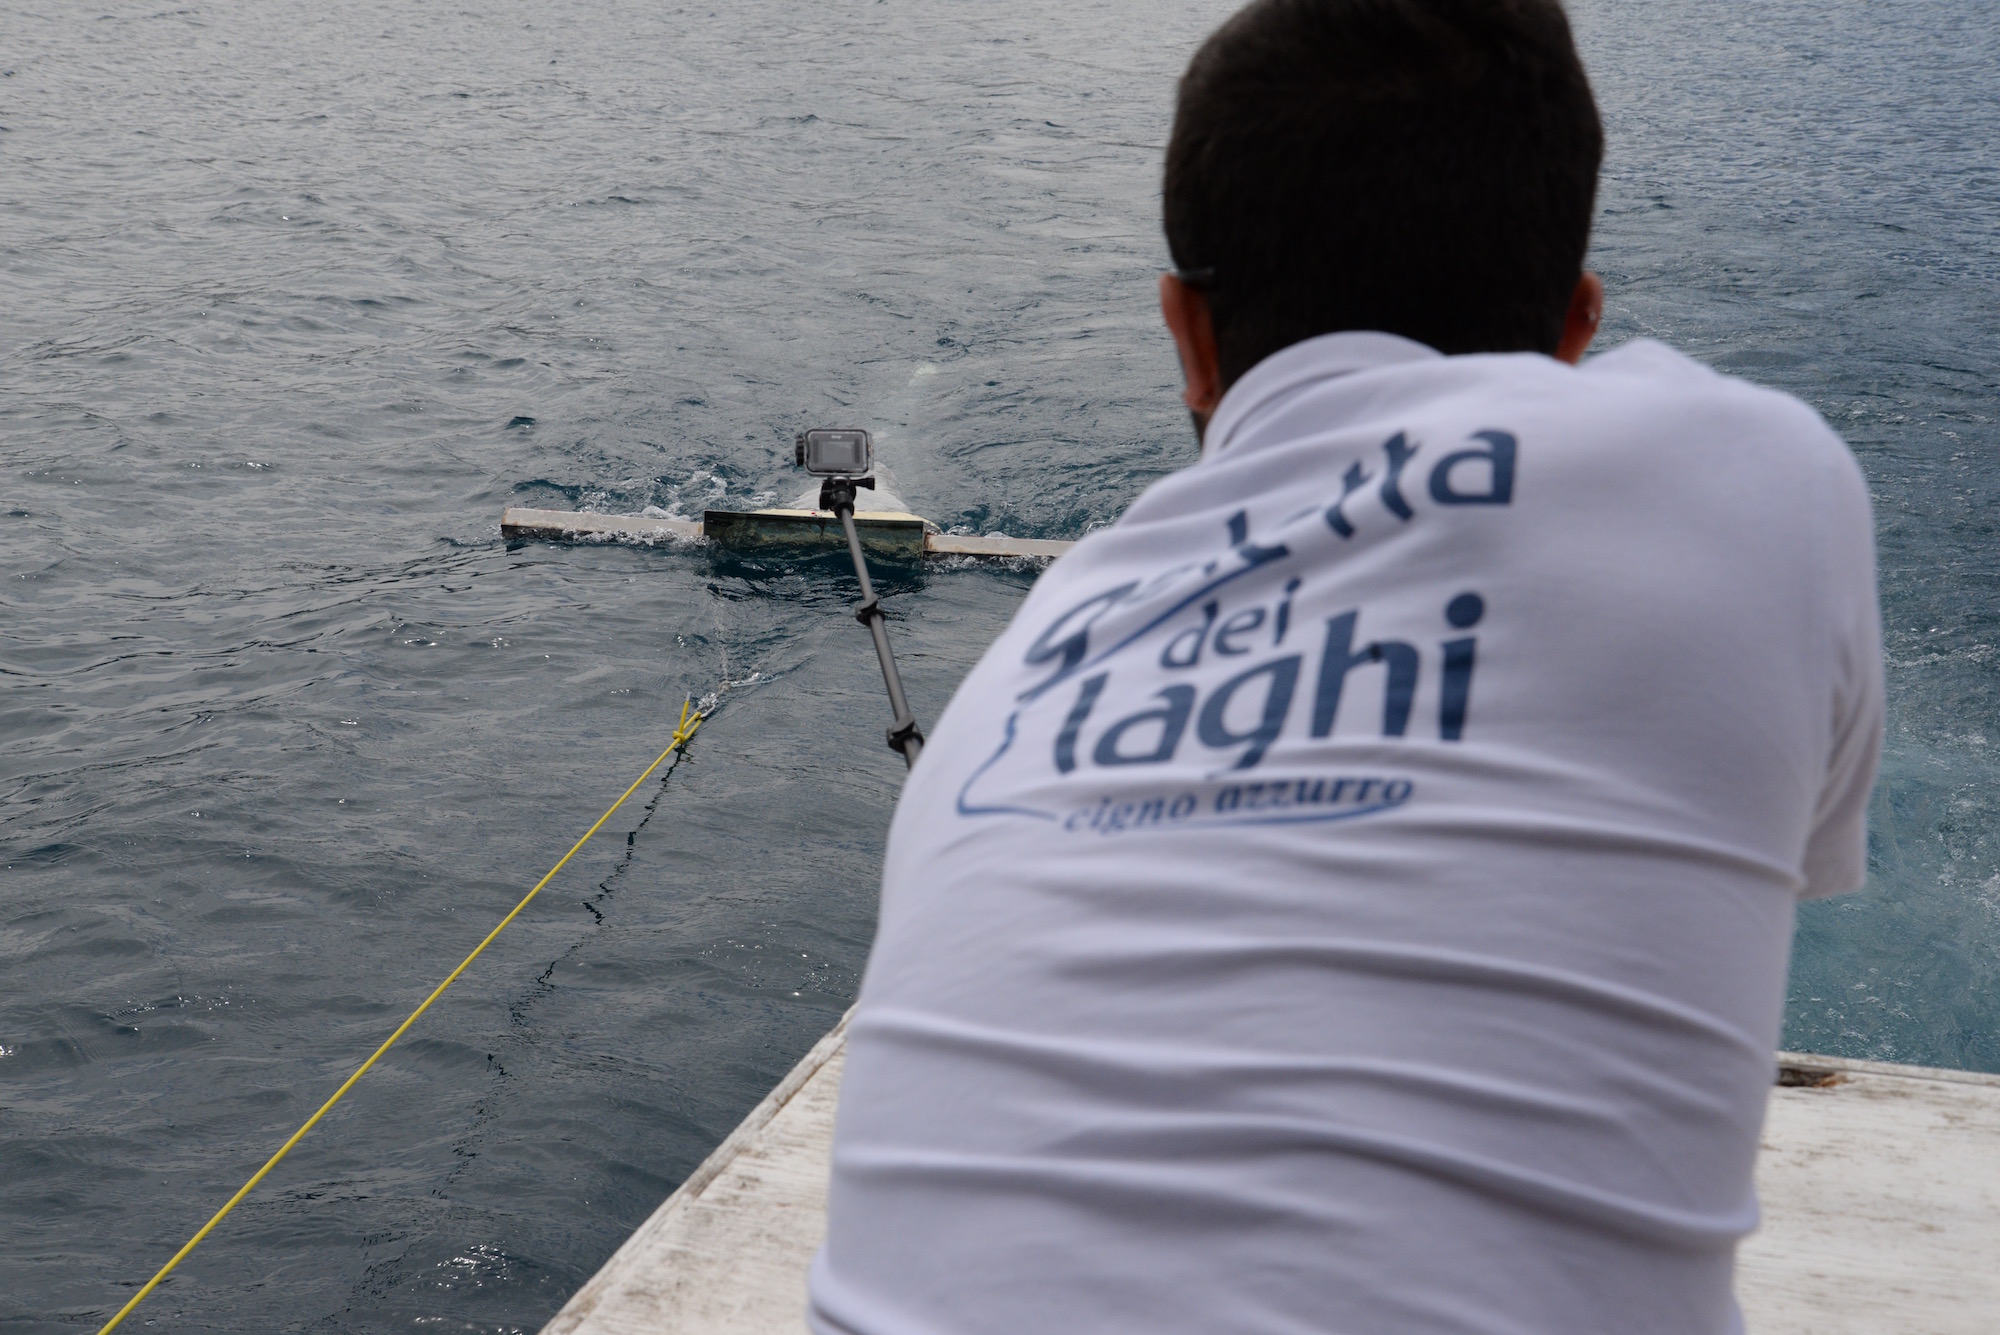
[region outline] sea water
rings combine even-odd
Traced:
[[[720,706],[666,786],[649,784],[416,1029],[133,1318],[211,1331],[534,1330],[717,1141],[851,1000],[871,933],[883,833],[903,772],[881,741],[888,711],[841,561],[746,562],[668,546],[507,544],[496,526],[505,505],[683,514],[792,496],[791,435],[806,425],[867,425],[914,507],[951,529],[1074,539],[1195,454],[1154,303],[1158,174],[1176,73],[1229,5],[1155,0],[435,4],[101,3],[0,7],[0,1329],[93,1329],[297,1126],[662,747],[687,694]],[[1999,587],[1994,552],[2000,321],[2000,28],[1980,4],[1579,0],[1572,9],[1610,134],[1593,261],[1610,287],[1604,344],[1646,334],[1813,403],[1855,446],[1876,493],[1890,670],[1890,729],[1867,892],[1802,912],[1785,1041],[1819,1051],[2000,1071]],[[963,564],[883,575],[911,698],[928,721],[1020,601],[1034,571]]]

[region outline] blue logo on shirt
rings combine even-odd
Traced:
[[[1294,600],[1303,580],[1295,574],[1274,588],[1286,568],[1337,561],[1350,540],[1382,522],[1357,500],[1367,487],[1393,531],[1417,517],[1402,484],[1419,450],[1400,431],[1381,444],[1382,462],[1372,473],[1357,459],[1342,475],[1340,496],[1294,513],[1267,540],[1252,540],[1247,510],[1229,515],[1227,552],[1094,592],[1047,622],[1021,658],[1040,678],[1018,693],[997,751],[969,777],[956,799],[959,815],[1028,815],[1099,834],[1205,825],[1345,820],[1389,810],[1410,800],[1415,782],[1397,775],[1316,775],[1301,779],[1234,779],[1260,766],[1296,717],[1314,740],[1332,736],[1345,702],[1354,721],[1359,686],[1381,684],[1380,737],[1407,736],[1423,672],[1424,647],[1403,639],[1364,638],[1361,607],[1326,617],[1303,645],[1295,632]],[[1512,504],[1518,453],[1514,435],[1483,429],[1431,467],[1424,492],[1439,507]],[[1462,632],[1439,642],[1436,736],[1447,743],[1463,740],[1470,708],[1477,638]],[[1132,796],[1128,789],[1150,767],[1174,763],[1192,739],[1218,766],[1196,784]],[[1028,801],[1051,783],[1110,779],[1128,792],[1081,806]],[[1046,751],[1047,767],[1008,763],[1019,800],[980,800],[973,795],[1020,743]],[[1462,590],[1440,609],[1446,629],[1469,633],[1487,612],[1483,595]],[[1139,697],[1116,689],[1118,674],[1143,678]],[[1022,740],[1030,714],[1043,718],[1039,741]],[[1036,706],[1070,684],[1059,713]]]
[[[1100,798],[1096,804],[1073,808],[1061,819],[1062,830],[1110,835],[1161,828],[1198,828],[1206,826],[1314,823],[1352,819],[1390,810],[1407,802],[1415,789],[1410,778],[1351,775],[1272,779],[1243,783],[1213,784],[1167,793]]]

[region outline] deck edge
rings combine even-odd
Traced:
[[[2000,1074],[1949,1068],[1939,1068],[1800,1052],[1778,1051],[1776,1058],[1778,1067],[1846,1074],[1854,1074],[2000,1087]]]
[[[676,1215],[693,1201],[745,1151],[809,1081],[843,1049],[853,1009],[849,1008],[834,1026],[795,1065],[726,1138],[628,1238],[542,1328],[540,1335],[567,1335],[583,1325],[603,1297],[623,1278],[621,1260],[647,1250],[652,1237],[670,1227]]]

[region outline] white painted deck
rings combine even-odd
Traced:
[[[1739,1250],[1738,1291],[1750,1335],[1991,1335],[2000,1329],[2000,1077],[1781,1053],[1786,1079],[1819,1083],[1782,1084],[1773,1091],[1757,1173],[1765,1226]],[[543,1335],[794,1335],[802,1331],[806,1268],[823,1235],[827,1166],[847,1027],[844,1018],[544,1328]]]
[[[2000,1330],[2000,1076],[1786,1054],[1784,1064],[1830,1072],[1835,1082],[1819,1087],[1777,1087],[1769,1105],[1756,1173],[1765,1224],[1739,1248],[1737,1289],[1750,1335],[1990,1335]]]

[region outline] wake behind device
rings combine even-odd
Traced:
[[[824,478],[817,508],[832,512],[840,521],[863,597],[854,614],[871,632],[894,717],[887,733],[887,744],[913,768],[925,741],[906,698],[887,635],[885,613],[873,588],[855,519],[856,489],[874,490],[875,479],[866,475],[872,467],[872,441],[867,431],[856,429],[814,429],[796,436],[795,461],[809,473]]]

